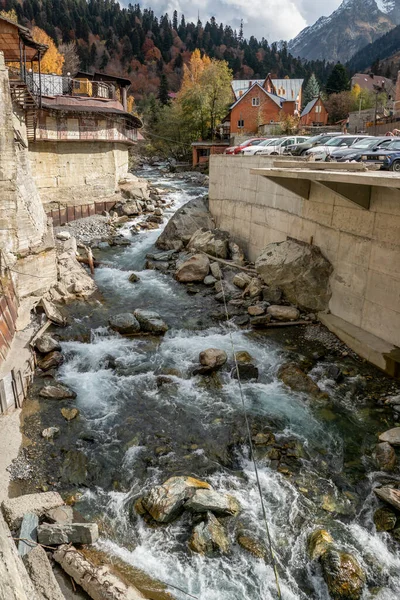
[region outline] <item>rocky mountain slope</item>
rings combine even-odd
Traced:
[[[342,4],[329,17],[322,17],[313,25],[302,30],[298,36],[289,42],[288,47],[292,54],[309,60],[316,59],[346,62],[360,49],[381,37],[400,23],[400,0],[343,0]]]

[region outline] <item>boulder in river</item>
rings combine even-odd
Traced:
[[[47,385],[40,390],[39,395],[40,397],[60,400],[61,399],[75,399],[77,395],[74,391],[70,390],[67,386],[59,383]]]
[[[213,513],[226,516],[235,515],[240,511],[240,505],[234,497],[228,494],[222,494],[211,489],[198,489],[186,503],[184,508],[192,512],[197,513],[213,512]]]
[[[244,272],[239,272],[234,276],[233,280],[233,284],[241,289],[244,289],[250,284],[252,277],[248,274]]]
[[[241,381],[257,380],[259,375],[259,371],[257,367],[253,364],[249,362],[243,363],[238,362],[237,369],[236,366],[232,369],[231,376],[232,378],[237,379],[238,377],[237,371],[239,371],[239,376]]]
[[[375,525],[377,531],[390,531],[394,529],[396,525],[397,520],[397,516],[392,510],[387,507],[381,507],[383,508],[378,508],[375,512],[373,517]]]
[[[253,357],[246,351],[239,351],[235,353],[235,360],[239,363],[252,363],[253,361]]]
[[[57,368],[62,364],[63,360],[63,356],[60,352],[56,351],[52,351],[39,360],[38,363],[39,368],[43,370],[43,371],[47,371],[53,368]]]
[[[199,362],[203,367],[207,367],[211,370],[217,370],[227,362],[227,355],[225,351],[220,349],[213,348],[209,348],[209,349],[202,351],[199,356]]]
[[[136,317],[131,313],[122,313],[114,316],[109,319],[109,324],[112,329],[122,334],[128,335],[136,333],[140,331],[140,325]]]
[[[62,416],[68,421],[70,421],[76,418],[79,414],[79,410],[76,408],[62,408],[61,411]]]
[[[276,286],[282,289],[286,300],[300,307],[314,311],[321,311],[327,308],[331,294],[329,284],[329,279],[333,269],[331,264],[323,255],[318,247],[292,240],[268,244],[255,262],[256,269],[263,280],[268,286]]]
[[[289,306],[272,305],[268,307],[267,312],[274,319],[278,321],[286,322],[293,321],[297,320],[299,318],[300,314],[299,310],[295,307]]]
[[[210,275],[207,275],[204,279],[203,283],[207,286],[214,286],[217,281],[217,280],[214,276]]]
[[[210,264],[208,257],[203,254],[195,254],[181,264],[177,269],[175,273],[175,277],[180,283],[198,282],[202,282],[209,272]]]
[[[134,311],[134,315],[140,325],[140,327],[143,331],[153,333],[159,335],[164,334],[168,329],[168,325],[162,320],[160,316],[157,312],[143,309],[138,309]]]
[[[49,545],[59,545],[71,543],[76,544],[92,544],[96,542],[99,536],[98,527],[97,523],[66,523],[62,524],[58,523],[44,523],[38,527],[38,539],[40,544]]]
[[[47,354],[54,351],[60,351],[61,347],[60,343],[49,335],[43,335],[37,339],[34,344],[35,349],[42,354]]]
[[[224,259],[227,259],[229,255],[229,235],[227,232],[216,229],[209,230],[202,228],[195,231],[188,243],[187,248],[193,251],[204,252],[212,256]]]
[[[179,209],[168,222],[164,230],[156,242],[157,248],[180,250],[187,244],[192,236],[198,229],[203,228],[207,230],[214,229],[215,224],[208,209],[208,201],[202,197],[191,200]]]
[[[333,537],[325,530],[321,529],[315,531],[309,536],[308,541],[308,553],[312,561],[313,560],[318,560],[327,550],[334,542]]]
[[[314,396],[319,395],[321,392],[317,385],[307,374],[303,372],[299,366],[294,363],[289,363],[282,365],[278,371],[278,378],[289,387],[296,392],[301,392],[313,395]]]
[[[212,262],[210,265],[210,269],[212,276],[216,278],[216,280],[220,280],[223,276],[222,273],[221,268],[218,262]]]
[[[237,537],[237,541],[240,546],[248,552],[257,558],[265,560],[266,556],[266,551],[265,547],[262,543],[250,536],[244,533],[240,533]]]
[[[396,427],[383,433],[379,436],[379,440],[382,442],[387,442],[393,446],[400,446],[400,427]]]
[[[162,485],[153,487],[141,499],[140,505],[157,523],[168,523],[174,520],[183,513],[185,502],[195,493],[196,489],[209,489],[210,485],[206,482],[189,477],[182,477],[173,477],[169,479]]]
[[[377,443],[374,454],[375,460],[377,464],[381,470],[389,472],[395,469],[397,465],[397,457],[393,447],[387,442],[382,442],[378,444]]]
[[[261,305],[262,304],[258,304],[256,305],[252,305],[248,307],[248,314],[251,316],[259,316],[264,314],[265,312],[265,306]]]
[[[211,513],[207,513],[206,520],[199,523],[194,528],[189,544],[190,548],[194,551],[205,555],[212,556],[216,551],[225,554],[229,551],[229,541],[224,528],[215,516]]]
[[[359,563],[353,555],[344,552],[340,552],[331,547],[321,556],[321,561],[323,576],[328,588],[332,600],[360,600],[363,594],[366,578],[365,574]]]
[[[382,500],[395,508],[395,509],[400,511],[400,490],[395,489],[388,486],[383,487],[374,489],[375,494]]]
[[[262,282],[256,277],[253,277],[245,289],[243,293],[244,296],[248,296],[253,299],[253,298],[257,298],[261,297],[263,286]]]
[[[138,282],[140,279],[140,277],[134,273],[132,273],[129,277],[129,282],[134,283]]]
[[[47,428],[42,431],[42,437],[49,440],[52,439],[53,439],[59,434],[60,430],[58,427],[56,427],[52,426],[52,427]]]

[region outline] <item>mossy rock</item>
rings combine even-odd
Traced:
[[[374,521],[377,531],[390,531],[394,529],[396,525],[397,518],[395,513],[391,509],[384,507],[376,510],[374,514]]]

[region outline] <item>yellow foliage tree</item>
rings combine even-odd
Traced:
[[[35,26],[32,32],[34,40],[39,43],[47,45],[48,49],[41,60],[41,72],[49,74],[49,73],[61,75],[64,62],[64,56],[60,53],[51,37],[43,30]],[[36,71],[37,69],[36,63],[34,67]]]
[[[181,88],[180,93],[184,93],[194,85],[198,84],[203,73],[204,69],[210,65],[211,61],[209,57],[205,55],[201,58],[201,53],[199,49],[195,49],[192,54],[188,65],[184,65],[182,85]]]
[[[9,10],[8,12],[4,10],[0,11],[0,17],[2,17],[11,21],[17,24],[18,24],[18,18],[15,10],[13,9]]]

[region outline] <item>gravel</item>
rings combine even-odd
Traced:
[[[70,232],[72,236],[76,238],[78,243],[82,243],[88,245],[94,240],[106,240],[115,234],[115,230],[114,225],[110,223],[110,218],[102,215],[94,215],[92,216],[77,220],[55,228],[55,234],[64,231]]]

